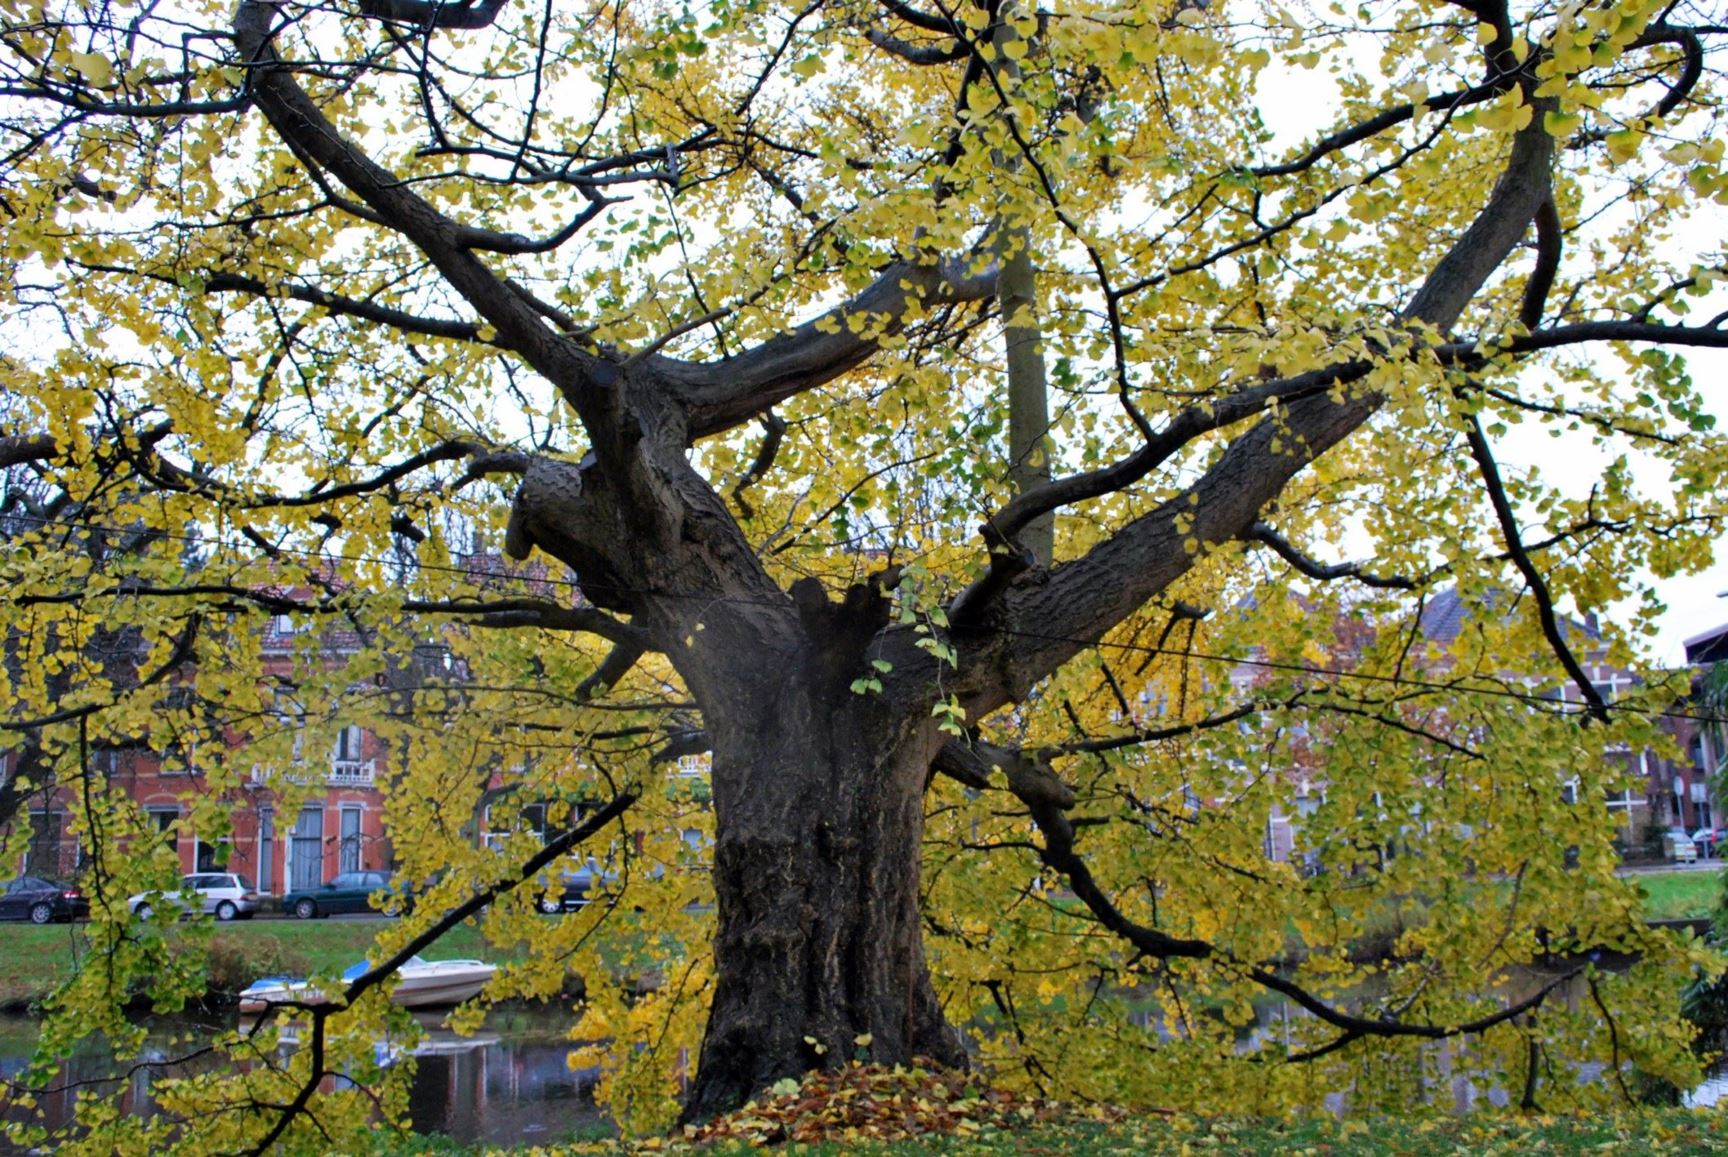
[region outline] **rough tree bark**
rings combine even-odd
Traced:
[[[928,725],[911,725],[844,689],[810,677],[809,666],[820,665],[820,644],[813,644],[800,668],[764,688],[759,726],[725,727],[715,736],[714,771],[717,836],[714,883],[721,916],[715,947],[717,982],[697,1080],[685,1112],[693,1120],[728,1110],[782,1076],[845,1061],[865,1034],[872,1058],[896,1063],[922,1056],[953,1065],[965,1061],[959,1040],[942,1015],[926,968],[920,931],[919,870],[925,780],[941,735]]]

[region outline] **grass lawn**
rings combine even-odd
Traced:
[[[66,978],[85,949],[82,925],[8,925],[0,936],[0,1007],[12,1007],[38,1000]],[[310,972],[325,970],[339,971],[365,956],[384,919],[366,919],[237,921],[220,927],[216,934],[243,942],[275,937],[285,949],[308,962]],[[480,958],[502,962],[512,956],[486,946],[476,928],[458,925],[423,954],[429,959]]]
[[[1684,871],[1641,874],[1631,878],[1644,892],[1646,917],[1650,919],[1671,919],[1710,916],[1722,891],[1721,873],[1714,871]]]
[[[1109,1125],[1047,1125],[988,1137],[924,1137],[883,1146],[848,1141],[804,1147],[803,1153],[836,1157],[842,1154],[966,1154],[1062,1154],[1071,1157],[1100,1157],[1139,1154],[1155,1157],[1199,1157],[1203,1154],[1257,1155],[1270,1154],[1339,1157],[1448,1157],[1454,1154],[1489,1155],[1664,1155],[1728,1153],[1728,1134],[1721,1119],[1711,1113],[1671,1112],[1529,1121],[1485,1118],[1420,1120],[1265,1122],[1198,1121],[1184,1123],[1145,1118]],[[743,1154],[747,1149],[713,1150]]]

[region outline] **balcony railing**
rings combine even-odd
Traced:
[[[327,783],[333,786],[372,786],[375,781],[375,761],[343,760],[337,759],[332,761]],[[253,785],[264,785],[277,778],[289,783],[303,785],[309,782],[306,765],[297,761],[289,767],[280,769],[256,764],[251,771],[250,780]]]
[[[337,759],[333,761],[329,781],[332,785],[353,786],[370,786],[374,783],[375,767],[374,761],[345,760]]]

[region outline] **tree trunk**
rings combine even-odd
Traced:
[[[805,671],[784,680],[764,679],[760,667],[739,677],[769,684],[747,711],[711,716],[717,832],[714,881],[717,899],[716,990],[685,1119],[695,1122],[732,1109],[778,1079],[845,1063],[862,1048],[872,1060],[894,1064],[922,1056],[947,1064],[964,1063],[964,1050],[937,1003],[925,962],[920,930],[919,882],[923,787],[941,735],[926,719],[896,719],[880,697],[854,694],[844,686]]]

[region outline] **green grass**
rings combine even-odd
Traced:
[[[0,934],[0,1007],[16,1008],[39,1000],[70,975],[75,959],[83,954],[83,934],[81,926],[54,925],[42,927],[25,924],[6,927]],[[382,920],[335,920],[316,921],[276,920],[241,921],[218,929],[221,935],[239,938],[275,936],[290,953],[309,962],[309,971],[339,971],[367,954]],[[1669,919],[1710,916],[1724,885],[1717,871],[1641,873],[1632,880],[1644,892],[1647,919]],[[487,947],[476,928],[462,924],[449,932],[426,955],[430,958],[478,957],[502,963],[514,959],[514,954]]]
[[[218,934],[241,937],[265,935],[275,936],[288,948],[304,956],[309,964],[309,972],[341,971],[365,956],[385,920],[338,920],[296,921],[246,921],[220,928]],[[428,959],[478,958],[501,961],[499,950],[487,946],[476,927],[459,924],[422,954]]]
[[[82,925],[7,925],[0,934],[0,1007],[16,1007],[38,1001],[71,974],[75,961],[86,952]],[[340,971],[365,956],[384,921],[380,920],[251,920],[221,926],[216,934],[242,941],[275,936],[287,951],[307,961],[309,972]],[[428,959],[481,958],[502,963],[515,958],[514,954],[487,947],[477,929],[464,925],[452,929],[424,954]]]
[[[1678,919],[1710,916],[1721,894],[1723,886],[1721,874],[1715,871],[1690,871],[1640,874],[1632,880],[1645,894],[1645,914],[1648,919]]]
[[[1199,1157],[1203,1154],[1280,1154],[1340,1157],[1450,1157],[1455,1154],[1652,1155],[1728,1153],[1728,1137],[1717,1116],[1677,1111],[1541,1121],[1475,1118],[1422,1120],[1263,1122],[1202,1121],[1185,1123],[1143,1118],[1112,1125],[1052,1125],[982,1138],[924,1138],[887,1145],[870,1145],[851,1141],[804,1148],[809,1157],[838,1157],[842,1154],[951,1154],[955,1155],[1062,1154],[1071,1157],[1099,1157],[1141,1154],[1151,1157]],[[745,1148],[713,1150],[743,1154]]]

